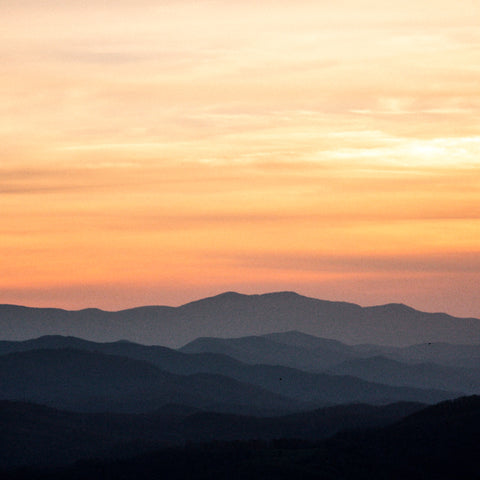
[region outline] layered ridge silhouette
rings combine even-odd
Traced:
[[[0,477],[16,479],[102,478],[106,470],[113,478],[203,478],[201,470],[217,478],[340,478],[452,478],[454,467],[445,460],[448,451],[463,464],[457,471],[468,477],[474,470],[473,461],[477,454],[480,377],[479,319],[456,319],[443,314],[426,314],[402,305],[362,308],[353,304],[320,301],[287,292],[252,296],[228,293],[177,307],[147,307],[119,312],[105,312],[93,309],[76,312],[0,305],[0,323],[3,339],[0,343]],[[397,342],[390,341],[393,333],[398,333]],[[54,333],[35,337],[34,332]],[[332,335],[319,336],[318,330]]]
[[[78,411],[147,412],[171,402],[220,411],[263,414],[295,411],[327,405],[357,402],[380,404],[399,401],[411,401],[431,403],[464,395],[464,391],[453,388],[458,386],[456,369],[451,370],[451,385],[446,374],[444,389],[413,386],[417,380],[398,386],[369,381],[351,375],[324,373],[322,364],[314,364],[314,372],[295,368],[299,346],[295,347],[292,356],[291,345],[274,342],[267,336],[266,341],[275,344],[268,357],[271,364],[250,364],[215,352],[191,353],[160,347],[138,345],[130,342],[96,343],[69,337],[56,336],[21,342],[3,342],[0,346],[0,374],[1,398],[13,400],[26,400]],[[247,337],[243,339],[235,339],[235,345],[245,342],[248,353],[256,358],[266,351],[263,337]],[[337,368],[342,367],[344,355],[339,354]],[[345,345],[345,350],[354,354],[353,348]],[[256,354],[251,343],[252,338],[257,348]],[[334,359],[329,357],[329,367]],[[229,340],[220,340],[228,345]],[[477,370],[472,369],[472,377]]]

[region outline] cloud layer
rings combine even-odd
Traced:
[[[480,316],[478,260],[480,253],[480,154],[478,81],[480,76],[480,35],[476,21],[480,8],[477,1],[431,3],[421,0],[378,6],[378,2],[348,0],[332,3],[306,1],[214,2],[166,1],[19,1],[0,4],[0,13],[4,20],[0,50],[0,136],[2,152],[0,163],[0,246],[4,259],[0,268],[0,302],[117,308],[146,303],[178,303],[223,289],[251,292],[295,288],[310,295],[368,303],[403,301],[428,310],[439,306],[452,313]]]

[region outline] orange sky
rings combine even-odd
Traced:
[[[37,306],[123,308],[145,304],[177,304],[230,289],[250,294],[276,290],[292,290],[319,298],[351,301],[366,305],[400,301],[424,310],[480,317],[480,37],[478,0],[381,2],[353,0],[335,2],[301,1],[69,0],[0,0],[0,149],[0,302]]]

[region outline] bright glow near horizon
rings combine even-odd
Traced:
[[[480,3],[468,0],[382,2],[348,0],[328,4],[306,0],[293,2],[262,0],[258,2],[86,0],[0,2],[2,24],[0,51],[0,212],[0,302],[71,308],[94,307],[116,309],[145,304],[177,304],[226,290],[254,293],[288,289],[320,298],[370,304],[402,302],[424,310],[440,310],[459,315],[480,317],[480,102],[478,94],[480,82]]]

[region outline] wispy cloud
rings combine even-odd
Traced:
[[[380,4],[374,0],[326,2],[164,1],[20,1],[0,3],[2,30],[0,78],[0,199],[2,219],[0,249],[8,254],[0,267],[4,290],[28,280],[31,294],[42,285],[54,285],[60,299],[59,285],[106,285],[109,280],[124,286],[134,282],[137,294],[144,285],[186,284],[203,291],[228,284],[284,286],[297,280],[309,292],[333,278],[330,293],[341,292],[340,278],[358,278],[366,257],[370,286],[378,295],[398,285],[414,299],[415,295],[405,278],[445,274],[467,289],[477,266],[480,207],[478,116],[480,111],[478,93],[480,32],[476,26],[480,5],[477,1],[440,0],[434,7],[427,1]]]

